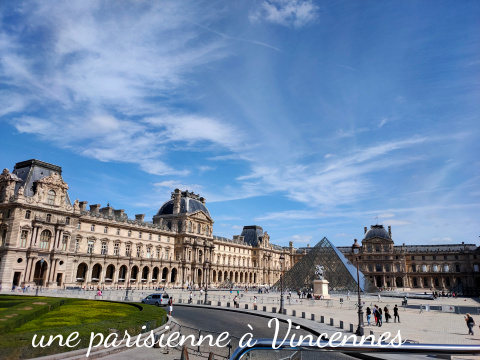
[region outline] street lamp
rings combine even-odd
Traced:
[[[208,294],[209,279],[210,275],[210,267],[209,269],[210,264],[208,260],[205,261],[206,267],[205,266],[206,273],[206,277],[205,292],[204,305],[209,305],[207,304]]]
[[[356,335],[361,336],[365,335],[364,334],[364,330],[363,313],[362,307],[360,290],[359,271],[359,265],[358,261],[360,249],[361,249],[361,245],[357,243],[357,239],[354,239],[354,243],[352,246],[352,253],[353,253],[356,260],[357,274],[357,280],[358,302],[358,326],[356,331]]]
[[[283,281],[283,265],[285,258],[285,257],[282,253],[279,258],[280,262],[281,270],[280,289],[281,287],[280,305],[280,313],[283,314],[284,306],[284,300]]]

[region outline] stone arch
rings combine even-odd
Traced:
[[[171,272],[171,281],[169,282],[174,283],[177,281],[177,269],[175,268],[173,268]]]
[[[243,283],[243,274],[244,273],[240,272],[240,283]]]
[[[88,270],[88,265],[85,263],[83,262],[78,265],[76,275],[76,281],[86,281],[87,272]]]
[[[200,286],[203,283],[202,278],[202,271],[203,270],[199,269],[197,271],[197,281]]]
[[[403,287],[403,281],[402,277],[397,277],[396,280],[396,287]]]
[[[106,269],[105,278],[104,282],[112,282],[114,278],[115,271],[115,267],[113,264],[109,264]]]
[[[222,282],[222,271],[219,271],[218,274],[218,281],[219,283]]]
[[[142,282],[145,281],[145,283],[148,279],[149,272],[150,270],[148,266],[144,266],[142,270],[142,274],[141,278]]]
[[[92,267],[91,280],[93,282],[99,282],[102,280],[101,277],[102,268],[101,264],[97,263]]]
[[[139,279],[138,278],[139,269],[137,265],[134,265],[131,270],[130,279],[131,282],[135,282]]]
[[[46,261],[42,259],[36,261],[35,265],[34,276],[33,280],[36,286],[45,286],[46,284],[46,279],[48,272],[48,266],[47,261]]]
[[[166,283],[168,278],[169,272],[167,267],[164,267],[162,271],[162,276],[161,281],[165,283]]]
[[[235,283],[238,283],[239,279],[239,275],[238,272],[235,272],[234,276],[235,280]]]
[[[216,272],[214,269],[212,272],[212,282],[215,283],[216,281]]]
[[[119,270],[119,274],[118,282],[120,283],[124,283],[126,280],[127,273],[128,269],[126,265],[122,265]]]
[[[158,281],[159,269],[156,265],[153,269],[152,276],[152,281]]]

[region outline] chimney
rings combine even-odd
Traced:
[[[114,210],[114,216],[121,219],[124,217],[124,209],[120,209],[122,210]]]
[[[203,197],[200,197],[199,199],[202,203],[203,204],[205,205],[206,201],[207,200]]]
[[[388,226],[388,233],[390,238],[392,238],[391,226]]]
[[[364,233],[365,235],[367,231],[367,227],[364,227]]]
[[[174,215],[180,213],[181,197],[181,192],[178,188],[176,189],[175,190],[173,196],[174,200],[173,213]]]
[[[112,208],[114,207],[110,207],[108,203],[107,207],[102,208],[100,209],[100,213],[101,213],[108,216],[113,216],[114,209]]]
[[[80,211],[86,212],[84,211],[86,211],[86,207],[88,202],[86,201],[81,201],[80,203],[79,201]]]
[[[96,204],[94,205],[90,205],[90,213],[93,214],[98,214],[99,212],[99,210],[101,206],[100,204]]]
[[[135,220],[138,222],[143,222],[144,220],[145,214],[136,214],[135,216]]]

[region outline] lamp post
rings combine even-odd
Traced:
[[[365,335],[364,334],[363,310],[362,307],[360,290],[359,273],[359,266],[358,259],[361,247],[360,243],[359,245],[356,238],[355,240],[354,238],[354,243],[352,246],[352,253],[353,253],[356,260],[357,274],[357,280],[358,302],[358,326],[356,331],[356,335],[361,336]]]
[[[210,264],[208,260],[207,259],[205,263],[206,265],[205,269],[206,271],[206,277],[205,292],[204,305],[207,305],[208,295],[209,278],[210,276]]]
[[[128,276],[128,282],[126,284],[126,288],[125,301],[127,301],[129,300],[128,295],[129,290],[130,274],[127,274]],[[130,257],[129,264],[130,265],[129,268],[126,270],[130,273],[131,271],[131,267],[133,263],[133,261]]]
[[[281,270],[280,289],[281,287],[280,306],[279,312],[282,314],[283,314],[284,306],[284,300],[283,281],[283,265],[285,258],[285,257],[282,253],[279,258],[280,262]]]

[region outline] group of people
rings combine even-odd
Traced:
[[[375,304],[372,310],[368,306],[366,310],[367,319],[367,323],[370,327],[371,325],[371,317],[373,314],[375,322],[375,325],[381,327],[383,324],[383,317],[385,314],[385,322],[388,323],[391,318],[391,315],[389,310],[387,306],[385,306],[382,312],[382,308]],[[394,322],[399,322],[400,324],[400,319],[397,305],[396,304],[393,310],[394,314]]]

